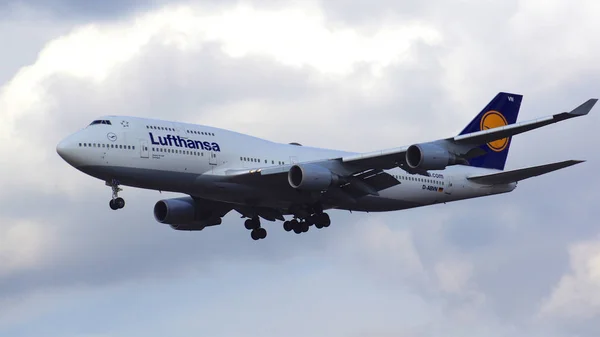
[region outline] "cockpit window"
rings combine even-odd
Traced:
[[[108,120],[94,120],[90,125],[90,126],[93,125],[99,124],[112,125],[110,121]]]

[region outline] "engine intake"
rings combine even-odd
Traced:
[[[440,170],[450,165],[454,165],[463,161],[457,157],[438,145],[429,143],[412,145],[407,149],[406,156],[406,161],[409,167],[413,169],[432,170]]]
[[[157,221],[161,223],[168,224],[174,229],[179,230],[201,230],[208,226],[220,225],[222,221],[219,216],[214,216],[210,215],[202,217],[200,215],[206,212],[200,212],[200,206],[192,197],[184,197],[182,198],[178,198],[161,200],[156,203],[154,207],[154,216]]]
[[[293,188],[301,190],[316,191],[320,191],[325,190],[333,184],[339,182],[339,177],[328,169],[322,166],[314,164],[304,164],[300,165],[295,165],[291,167],[288,173],[288,182]]]

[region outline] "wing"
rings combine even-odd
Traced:
[[[401,183],[384,171],[399,167],[411,173],[429,175],[428,170],[444,169],[446,166],[458,164],[470,165],[472,158],[499,155],[493,151],[483,149],[485,145],[492,146],[491,142],[504,140],[514,135],[572,118],[587,115],[598,99],[590,99],[571,111],[525,122],[515,123],[520,103],[520,96],[500,92],[467,127],[459,136],[437,140],[432,142],[365,153],[354,154],[340,157],[288,165],[282,165],[250,169],[232,169],[222,168],[213,170],[210,177],[221,176],[223,180],[228,182],[249,185],[292,189],[288,180],[288,174],[294,166],[315,170],[322,173],[315,181],[322,178],[326,180],[331,178],[335,183],[320,190],[325,197],[346,202],[355,202],[358,197],[369,195],[377,195],[380,191]],[[496,113],[491,122],[491,128],[484,119],[491,113]],[[503,142],[501,151],[508,151],[508,144]],[[504,121],[504,126],[494,126],[496,121]],[[414,164],[418,154],[420,159],[419,165]],[[474,129],[474,125],[483,130],[468,132]],[[423,162],[428,165],[419,166]],[[503,110],[507,118],[502,115]]]
[[[270,221],[280,220],[285,221],[282,211],[274,208],[258,207],[248,206],[207,199],[194,196],[191,196],[197,204],[201,205],[199,208],[197,216],[200,221],[212,224],[218,224],[222,223],[218,219],[222,218],[231,211],[234,210],[241,214],[242,217],[253,218],[257,216]],[[192,225],[178,225],[174,229],[189,230],[195,227]]]
[[[453,137],[434,141],[429,143],[445,150],[459,158],[458,163],[466,164],[468,159],[485,154],[479,151],[479,146],[492,142],[501,140],[509,137],[545,126],[576,117],[587,115],[596,103],[598,99],[591,99],[569,112],[565,112],[529,121],[521,122],[509,125],[476,132],[468,133]],[[363,168],[388,169],[399,167],[411,171],[407,165],[406,154],[410,147],[399,147],[390,149],[352,155],[347,156],[340,158],[342,162],[355,166]],[[423,173],[415,169],[413,173]]]

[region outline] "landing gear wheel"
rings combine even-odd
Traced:
[[[293,228],[293,227],[290,221],[285,221],[283,225],[284,230],[287,232],[291,231]]]
[[[111,199],[109,203],[109,207],[113,210],[117,210],[120,208],[116,205],[115,200]]]
[[[302,228],[302,232],[306,233],[307,232],[308,232],[310,224],[307,222],[302,222],[301,224]]]
[[[299,227],[301,226],[297,226],[293,228],[293,230],[295,234],[299,234],[303,233],[302,228]]]
[[[254,218],[250,219],[247,219],[244,224],[246,229],[251,230],[252,230],[256,229],[260,227],[260,222],[258,218]]]
[[[267,232],[265,228],[259,227],[261,228],[257,228],[256,230],[258,234],[260,239],[265,239],[267,235]]]
[[[251,237],[253,240],[257,240],[266,238],[267,234],[267,232],[265,228],[259,227],[260,228],[253,229],[251,232]]]
[[[125,200],[123,198],[119,197],[114,200],[114,204],[116,205],[118,209],[120,209],[124,208],[125,204]]]
[[[329,227],[331,223],[331,221],[329,215],[326,213],[321,213],[319,217],[319,222],[321,223],[322,227]]]

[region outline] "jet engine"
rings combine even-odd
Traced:
[[[325,190],[333,184],[339,182],[339,177],[328,169],[322,166],[314,164],[299,164],[291,167],[288,173],[288,182],[293,188],[301,190],[316,191],[321,191]]]
[[[428,143],[412,145],[406,150],[406,162],[411,169],[430,170],[441,170],[448,166],[463,162],[462,160],[442,147],[436,144]]]
[[[202,210],[200,205],[192,197],[184,197],[180,198],[177,198],[161,200],[156,203],[154,207],[154,215],[156,220],[161,223],[168,224],[174,229],[179,230],[201,230],[208,226],[220,225],[222,221],[220,216],[212,216],[211,212],[207,212]]]

